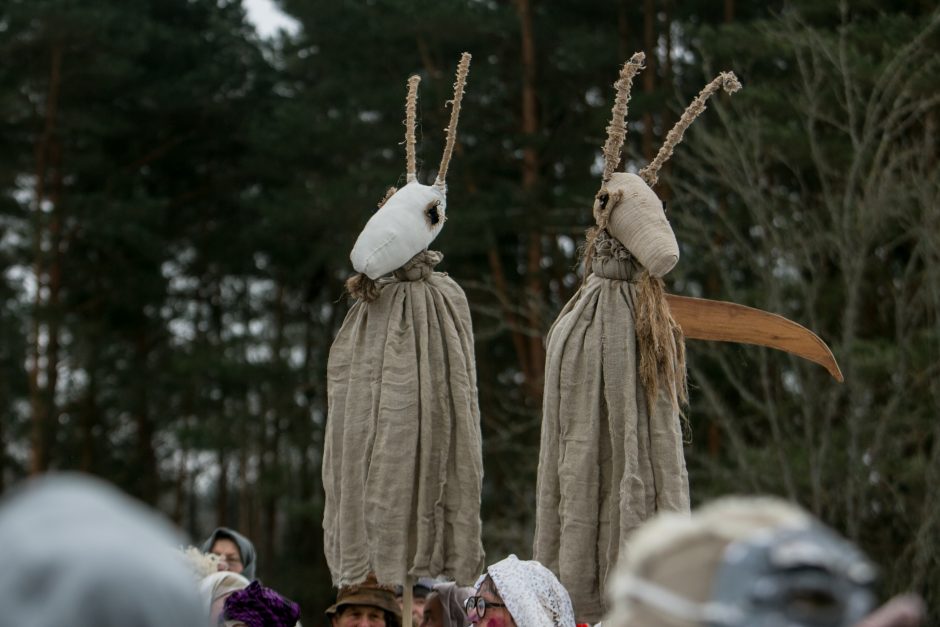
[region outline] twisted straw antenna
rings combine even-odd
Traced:
[[[409,77],[407,84],[408,88],[406,102],[406,118],[405,122],[406,130],[405,134],[406,154],[406,167],[407,183],[417,181],[416,172],[415,140],[417,91],[421,78],[416,75]]]
[[[471,57],[469,53],[464,52],[458,65],[454,88],[454,98],[450,102],[452,106],[450,121],[448,126],[445,146],[437,176],[434,186],[441,189],[445,189],[445,180],[447,171],[452,154],[456,138],[456,132],[461,104],[469,68]]]
[[[705,104],[709,97],[721,89],[730,95],[741,88],[741,84],[733,72],[722,72],[703,89],[688,107],[679,120],[669,132],[663,145],[652,162],[651,162],[639,172],[639,176],[652,188],[658,180],[658,175],[661,167],[671,156],[675,147],[681,142],[685,131],[691,124],[705,109]]]
[[[642,52],[636,52],[622,67],[619,78],[614,85],[617,91],[610,124],[607,127],[607,139],[603,148],[605,165],[602,181],[604,183],[608,182],[620,163],[621,153],[626,134],[626,116],[631,93],[632,83],[635,76],[643,67],[646,55]]]

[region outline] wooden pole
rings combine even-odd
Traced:
[[[410,576],[406,576],[402,592],[402,627],[413,627],[413,621],[411,617],[413,602],[413,596],[414,578]]]

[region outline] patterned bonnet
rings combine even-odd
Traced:
[[[507,558],[490,566],[475,586],[477,591],[488,573],[493,581],[510,614],[517,625],[527,627],[575,627],[575,620],[569,594],[552,572],[537,561],[521,561],[514,555],[509,555]]]

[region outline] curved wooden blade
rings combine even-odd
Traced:
[[[829,347],[812,331],[782,316],[735,303],[695,298],[666,294],[673,318],[680,326],[685,336],[692,339],[733,342],[764,346],[788,352],[823,366],[838,382],[843,382],[843,375]]]

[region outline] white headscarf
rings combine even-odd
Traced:
[[[64,475],[31,480],[0,505],[0,619],[0,627],[125,627],[132,624],[136,627],[201,627],[208,621],[189,570],[179,556],[179,538],[168,523],[103,482],[77,475]]]
[[[569,594],[552,572],[537,561],[523,561],[510,554],[507,558],[488,567],[487,571],[477,582],[475,587],[478,594],[481,585],[487,574],[492,579],[499,594],[516,624],[522,627],[575,627],[575,620]]]
[[[249,580],[240,574],[228,571],[220,571],[211,574],[203,578],[199,584],[199,590],[209,611],[213,603],[222,596],[238,590],[246,588],[250,584]]]

